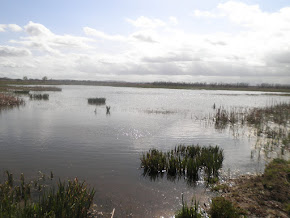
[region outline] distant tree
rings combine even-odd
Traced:
[[[48,79],[47,76],[45,76],[41,79],[44,81],[46,81]]]
[[[23,80],[28,80],[28,78],[29,77],[25,76],[24,75]]]

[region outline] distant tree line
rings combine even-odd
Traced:
[[[289,89],[290,87],[290,85],[286,84],[285,85],[281,84],[274,84],[264,83],[256,85],[251,85],[248,83],[215,83],[197,82],[193,83],[177,82],[153,82],[152,84],[156,86],[166,86],[170,87],[174,86],[185,87],[211,87],[215,88],[219,87],[230,88],[244,88],[253,87],[270,88],[285,89]]]

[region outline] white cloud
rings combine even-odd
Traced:
[[[16,56],[18,57],[23,56],[27,56],[31,54],[31,52],[27,49],[14,47],[8,46],[0,46],[0,57],[7,57],[11,56],[15,57]]]
[[[2,24],[0,24],[0,32],[5,32],[5,30],[7,26],[8,25]]]
[[[95,41],[88,38],[69,35],[58,35],[53,33],[47,28],[43,24],[35,23],[30,21],[24,28],[29,37],[23,37],[18,40],[10,40],[11,43],[18,44],[36,51],[47,52],[54,54],[60,54],[67,50],[80,49],[89,49],[90,47],[88,43]]]
[[[26,35],[9,41],[13,46],[4,45],[0,46],[0,72],[8,72],[7,76],[12,75],[19,75],[19,79],[23,77],[22,72],[30,72],[29,78],[40,78],[45,74],[50,78],[70,78],[77,79],[146,81],[165,80],[195,82],[193,81],[242,82],[269,82],[290,83],[290,29],[290,8],[283,8],[274,12],[265,12],[257,5],[248,5],[244,3],[230,1],[219,5],[211,11],[195,11],[196,16],[190,19],[210,19],[213,24],[219,21],[232,25],[238,29],[233,32],[227,31],[223,32],[197,33],[191,30],[181,29],[177,17],[169,17],[166,21],[141,16],[135,20],[127,19],[130,24],[137,28],[125,35],[114,35],[88,27],[83,28],[83,36],[67,35],[60,35],[39,23],[29,22],[24,28]],[[3,31],[7,30],[7,26],[0,26]]]
[[[176,17],[172,16],[170,16],[169,19],[170,23],[174,25],[177,25],[178,23],[178,19]]]
[[[135,20],[130,19],[126,19],[127,21],[128,22],[134,26],[140,28],[146,28],[153,29],[159,27],[165,26],[166,24],[166,23],[159,19],[152,19],[144,16],[140,16]]]
[[[0,32],[4,32],[8,30],[15,32],[19,32],[22,31],[22,28],[16,24],[0,24]]]
[[[209,18],[216,18],[220,16],[221,16],[221,15],[208,11],[194,10],[193,16],[197,17],[201,17],[202,19],[202,17]]]
[[[14,32],[18,32],[22,31],[22,28],[16,24],[9,24],[7,25],[10,30]]]
[[[91,36],[93,36],[107,40],[118,41],[126,40],[125,39],[125,37],[120,35],[110,35],[103,33],[105,32],[99,31],[98,30],[88,27],[84,27],[83,30],[84,31],[86,35]]]

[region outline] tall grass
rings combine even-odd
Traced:
[[[175,217],[176,218],[200,218],[202,217],[201,213],[198,212],[199,205],[197,201],[195,200],[193,204],[193,199],[191,205],[192,206],[188,206],[186,202],[184,202],[183,195],[182,196],[182,208],[178,211],[176,212]]]
[[[149,152],[143,153],[140,158],[141,162],[141,168],[143,166],[144,174],[155,177],[157,175],[162,174],[166,172],[169,176],[173,177],[178,176],[184,176],[190,181],[196,181],[200,179],[199,175],[200,170],[204,170],[206,177],[206,181],[211,183],[218,179],[218,175],[219,169],[221,169],[224,157],[223,150],[217,146],[201,147],[197,145],[186,146],[184,145],[180,145],[167,152],[163,152],[156,149],[150,149]]]
[[[51,186],[48,190],[45,189],[41,192],[41,185],[36,181],[28,183],[25,183],[24,175],[22,173],[20,177],[19,185],[14,185],[13,175],[6,170],[7,178],[4,182],[0,184],[0,217],[74,217],[87,217],[87,214],[92,203],[95,192],[94,190],[89,188],[84,182],[79,182],[77,178],[72,181],[64,182],[59,181],[56,188]],[[38,199],[34,199],[32,196],[33,192],[37,194],[38,192]]]

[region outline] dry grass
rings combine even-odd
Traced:
[[[11,95],[3,94],[0,93],[0,107],[8,107],[19,106],[23,104],[24,104],[24,100],[22,99]]]

